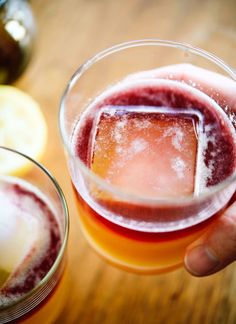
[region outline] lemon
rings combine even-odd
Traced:
[[[47,126],[39,105],[32,97],[20,90],[12,86],[0,85],[0,146],[4,146],[21,152],[36,160],[40,160],[45,149],[47,137]],[[10,153],[2,152],[0,151],[0,174],[22,175],[24,173],[30,168],[30,162],[25,158],[14,156]]]

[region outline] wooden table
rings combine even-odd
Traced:
[[[47,149],[42,163],[55,175],[64,191],[69,205],[71,221],[69,248],[70,252],[69,257],[74,266],[70,271],[70,293],[63,312],[56,322],[64,324],[75,323],[105,323],[144,324],[212,323],[217,324],[236,323],[236,267],[232,265],[215,275],[201,279],[192,277],[182,269],[168,274],[156,276],[142,276],[125,273],[107,264],[90,249],[84,239],[77,224],[77,217],[58,128],[58,108],[61,95],[69,78],[78,66],[86,59],[102,49],[116,43],[138,38],[154,37],[184,41],[203,48],[218,55],[236,68],[236,2],[232,0],[178,0],[37,0],[31,0],[37,22],[38,32],[34,56],[27,70],[15,85],[32,95],[40,104],[48,122],[49,134]]]

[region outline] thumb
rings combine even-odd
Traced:
[[[193,275],[198,276],[204,276],[212,274],[222,269],[232,262],[236,260],[236,202],[228,208],[221,217],[216,220],[216,221],[202,237],[190,245],[186,251],[185,260],[184,260],[186,269]]]

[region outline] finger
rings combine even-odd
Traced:
[[[212,274],[222,269],[231,263],[236,260],[236,203],[233,203],[226,211],[211,227],[204,236],[189,246],[186,252],[185,259],[185,265],[188,271],[192,274],[196,276],[204,276]]]
[[[216,101],[220,106],[229,107],[236,110],[236,82],[228,77],[225,76],[218,73],[201,68],[194,65],[184,63],[186,64],[181,64],[171,65],[147,71],[144,71],[132,74],[127,77],[126,80],[133,80],[143,78],[164,78],[172,80],[178,80],[186,83],[202,91],[208,95]]]

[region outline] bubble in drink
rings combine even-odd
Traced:
[[[51,204],[45,196],[36,188],[24,181],[11,177],[0,177],[0,202],[1,206],[0,225],[0,308],[5,306],[16,300],[34,288],[47,273],[52,266],[58,254],[61,244],[61,232],[58,221]]]

